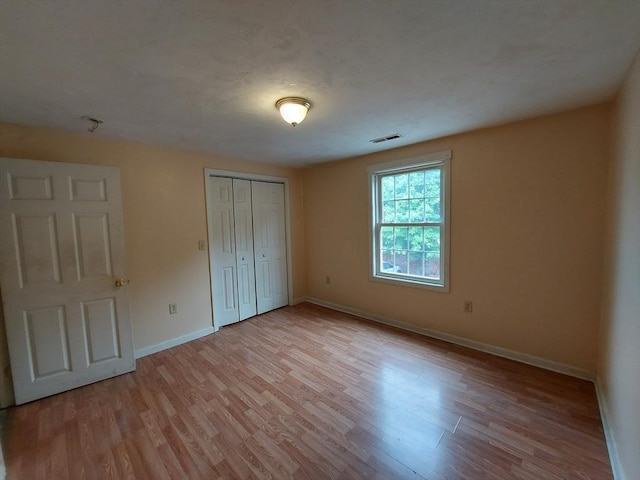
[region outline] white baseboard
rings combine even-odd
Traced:
[[[166,349],[203,337],[208,335],[214,333],[214,328],[211,326],[204,329],[200,330],[153,345],[136,350],[134,353],[136,359],[159,352]]]
[[[611,430],[609,419],[610,418],[608,405],[603,391],[600,377],[597,374],[594,381],[601,418],[601,419],[606,441],[608,452],[613,474],[615,480],[627,480],[621,466],[616,443]]]
[[[526,354],[457,336],[383,317],[311,297],[306,297],[308,302],[384,324],[455,344],[534,366],[586,380],[593,381],[594,377],[592,373],[586,370],[576,367]]]
[[[307,298],[305,297],[299,297],[292,300],[289,305],[292,306],[297,305],[306,301],[307,301]]]

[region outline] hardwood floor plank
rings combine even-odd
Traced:
[[[145,430],[140,430],[127,442],[127,447],[130,451],[135,447],[139,455],[141,462],[141,467],[145,472],[153,472],[152,480],[167,480],[172,478],[166,467],[167,463],[161,456],[159,450],[152,442]],[[138,455],[131,454],[136,460]],[[133,478],[139,478],[135,474]]]
[[[176,456],[175,452],[171,449],[167,442],[155,448],[156,449],[160,460],[159,465],[162,465],[161,472],[166,472],[167,476],[171,479],[184,478],[188,478],[187,470],[183,469],[181,463]],[[151,470],[155,475],[155,469]]]
[[[215,334],[139,359],[137,371],[9,410],[4,435],[7,480],[193,479],[212,480],[286,479],[383,480],[573,479],[610,480],[612,476],[593,385],[584,381],[388,327],[306,303],[273,311],[225,328]]]

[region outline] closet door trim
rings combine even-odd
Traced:
[[[289,305],[293,304],[293,287],[292,270],[291,247],[290,208],[289,179],[285,177],[273,176],[217,169],[204,168],[205,196],[207,226],[207,232],[209,232],[210,199],[212,198],[212,192],[210,190],[208,178],[211,176],[276,183],[284,184],[285,208],[285,230],[286,250],[287,272],[287,281],[288,299]],[[213,300],[212,291],[210,287],[210,308],[212,323],[214,331],[218,331],[221,326],[216,324],[213,312]],[[211,259],[209,258],[208,265],[210,282],[211,280]]]

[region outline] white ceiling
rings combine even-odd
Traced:
[[[614,96],[640,46],[640,0],[360,0],[254,0],[218,1],[58,0],[54,1],[0,0],[0,121],[84,131],[91,125],[79,118],[87,114],[106,120],[95,135],[208,152],[228,157],[295,166],[339,159],[529,117],[600,102]],[[294,128],[283,122],[273,104],[281,97],[293,95],[308,98],[313,105],[304,123]],[[403,138],[374,146],[368,140],[398,132]]]

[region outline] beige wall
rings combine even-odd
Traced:
[[[604,203],[609,153],[609,130],[611,106],[607,104],[464,134],[307,169],[304,173],[307,284],[309,296],[364,312],[566,364],[591,373],[595,372],[600,309]],[[447,294],[374,282],[369,279],[368,199],[366,167],[373,164],[451,149],[452,153],[451,293]],[[473,314],[463,313],[463,300],[473,300]],[[331,276],[331,285],[326,285],[325,276]]]
[[[140,349],[209,327],[212,323],[207,251],[197,251],[197,241],[207,238],[205,204],[204,167],[289,177],[290,181],[293,273],[293,299],[305,296],[303,215],[301,174],[297,170],[225,159],[210,155],[103,139],[99,133],[73,133],[0,124],[0,156],[66,162],[120,166],[129,277],[130,309],[132,319],[135,348]],[[177,303],[179,313],[169,316],[168,303]]]
[[[605,254],[606,273],[604,286],[603,317],[600,347],[600,362],[598,372],[598,384],[607,422],[613,439],[609,446],[617,447],[617,458],[613,458],[620,468],[621,480],[640,479],[640,54],[629,72],[624,88],[617,100],[614,135],[613,163],[610,174],[607,248]]]

